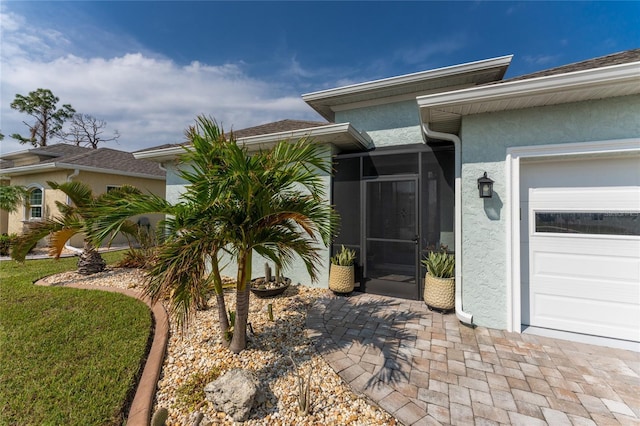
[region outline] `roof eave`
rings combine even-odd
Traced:
[[[347,122],[290,131],[286,131],[239,138],[235,141],[241,145],[245,146],[250,150],[255,150],[269,147],[280,141],[306,138],[310,138],[319,143],[330,143],[344,150],[365,150],[370,149],[373,145],[372,141],[365,135],[358,132],[351,124]],[[159,162],[166,162],[176,160],[178,156],[185,152],[184,146],[174,147],[134,153],[135,159],[144,159]]]
[[[448,121],[448,127],[457,126],[458,131],[462,116],[477,113],[477,108],[481,107],[482,113],[501,111],[574,102],[575,97],[566,96],[543,99],[544,95],[556,94],[559,92],[577,94],[580,100],[598,99],[602,96],[596,96],[596,90],[609,86],[631,87],[625,94],[640,93],[640,62],[630,63],[568,73],[487,85],[416,97],[422,121],[431,124]],[[540,99],[537,105],[534,96]]]
[[[417,89],[418,85],[427,81],[457,76],[461,74],[478,73],[483,73],[489,70],[496,70],[496,80],[500,80],[504,75],[514,55],[506,55],[499,57],[493,58],[445,67],[405,75],[382,79],[309,93],[302,95],[303,100],[329,121],[334,121],[334,115],[331,106],[333,102],[369,92],[373,98],[377,98],[375,93],[394,87],[405,86],[407,92],[411,92],[413,87]]]
[[[1,170],[0,175],[9,177],[13,176],[17,176],[57,170],[79,170],[83,171],[132,177],[136,177],[157,180],[166,180],[165,176],[153,175],[145,173],[131,172],[100,168],[96,167],[63,163],[47,163],[43,164],[40,164],[16,167]]]

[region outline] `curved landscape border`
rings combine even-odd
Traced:
[[[157,384],[162,368],[168,342],[169,332],[169,321],[167,313],[162,303],[151,304],[149,297],[144,297],[138,292],[131,290],[113,287],[95,286],[84,284],[69,284],[65,286],[79,289],[96,290],[119,293],[143,301],[151,310],[154,322],[154,334],[150,350],[128,414],[126,426],[148,426],[150,422]]]

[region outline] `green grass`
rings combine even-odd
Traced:
[[[48,275],[76,268],[76,257],[58,260],[33,260],[20,264],[10,261],[0,263],[0,425],[121,425],[126,415],[126,405],[142,367],[152,324],[150,310],[141,302],[120,294],[56,287],[41,287],[32,285],[33,281]],[[123,257],[121,252],[102,255],[109,264]]]

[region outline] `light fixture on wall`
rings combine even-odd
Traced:
[[[487,173],[485,171],[483,176],[477,179],[478,184],[479,196],[481,198],[492,198],[493,192],[493,185],[494,181],[487,177]]]

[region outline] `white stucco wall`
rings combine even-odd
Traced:
[[[463,117],[461,133],[462,143],[462,202],[463,224],[462,265],[464,310],[473,314],[475,324],[497,328],[507,328],[507,255],[506,251],[507,215],[510,210],[510,201],[506,194],[507,180],[505,166],[506,152],[509,147],[610,140],[640,137],[640,96],[627,96],[618,98]],[[486,201],[478,197],[477,180],[485,171],[494,182],[494,198]]]

